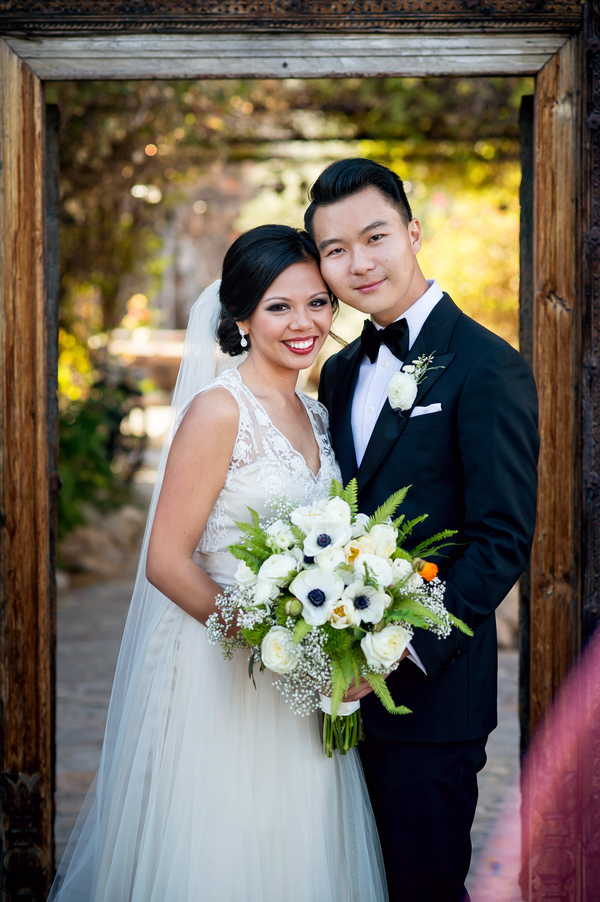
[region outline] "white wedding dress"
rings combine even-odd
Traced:
[[[273,674],[255,672],[256,689],[248,675],[247,652],[236,651],[233,661],[224,661],[220,647],[208,645],[205,627],[164,598],[155,618],[136,673],[129,675],[129,699],[123,705],[125,723],[106,726],[114,731],[111,764],[101,767],[79,842],[67,855],[72,860],[65,877],[59,877],[51,898],[63,902],[382,902],[387,898],[378,838],[357,752],[326,759],[322,750],[318,715],[303,718],[292,713],[273,683]],[[248,521],[248,505],[264,517],[273,518],[272,504],[283,497],[305,504],[327,495],[331,479],[340,475],[328,439],[325,409],[316,401],[301,395],[319,445],[321,466],[317,477],[279,431],[234,368],[211,384],[228,389],[239,404],[239,430],[227,477],[195,554],[195,561],[222,585],[232,584],[237,562],[225,549],[241,535],[233,520]]]

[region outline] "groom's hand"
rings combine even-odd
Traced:
[[[358,686],[355,682],[349,689],[343,700],[343,701],[348,702],[359,700],[373,691],[372,687],[368,684],[364,677],[362,677]],[[409,653],[408,649],[405,649],[400,659],[401,662]],[[386,679],[391,674],[387,673],[382,675]]]

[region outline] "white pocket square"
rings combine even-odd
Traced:
[[[410,418],[415,417],[442,411],[442,407],[441,403],[437,402],[426,406],[417,406],[413,408],[410,414]]]

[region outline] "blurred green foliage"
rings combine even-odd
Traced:
[[[161,235],[175,205],[187,200],[186,189],[216,160],[272,161],[274,144],[296,142],[300,156],[306,143],[336,142],[338,156],[361,152],[401,168],[406,179],[419,163],[452,167],[456,173],[474,163],[491,164],[487,172],[493,173],[497,164],[518,161],[518,114],[521,95],[531,90],[530,78],[382,79],[247,80],[47,83],[47,101],[59,105],[61,117],[61,323],[71,332],[73,322],[88,315],[80,310],[80,294],[94,287],[100,332],[119,324],[132,288],[151,297],[158,287],[167,261],[160,255]],[[294,171],[294,160],[284,161],[263,183],[275,196],[285,188],[285,177]],[[301,180],[298,187],[304,203],[309,182]],[[322,159],[313,148],[317,158],[309,174],[319,170]],[[456,179],[452,189],[461,193]]]
[[[251,80],[46,83],[47,101],[60,107],[61,262],[59,368],[61,471],[60,530],[62,535],[83,519],[82,499],[102,507],[124,498],[125,484],[113,465],[115,412],[124,399],[103,381],[99,363],[106,360],[107,334],[124,319],[127,326],[152,323],[152,302],[169,261],[162,252],[162,237],[178,205],[188,203],[192,185],[217,161],[251,161],[254,196],[242,208],[235,226],[241,230],[270,220],[300,225],[308,187],[326,163],[342,156],[364,155],[390,165],[406,182],[414,214],[422,222],[425,239],[420,259],[426,277],[435,277],[465,310],[515,344],[517,340],[518,260],[519,107],[521,96],[533,89],[527,78],[381,79]],[[359,326],[354,311],[344,310],[337,330],[349,339]]]
[[[60,410],[59,474],[61,482],[58,503],[58,534],[61,539],[78,525],[85,523],[87,519],[86,513],[91,508],[104,512],[131,501],[130,479],[141,461],[145,444],[145,436],[133,433],[123,425],[131,410],[138,404],[140,391],[133,377],[113,361],[107,361],[95,370],[96,379],[87,391],[75,400],[62,398]]]

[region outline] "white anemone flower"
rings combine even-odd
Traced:
[[[394,579],[392,567],[392,562],[375,554],[366,554],[360,553],[354,562],[354,571],[357,577],[361,577],[366,580],[368,576],[374,578],[380,587],[388,587],[393,583]]]
[[[342,547],[348,542],[351,536],[351,531],[350,526],[334,520],[326,520],[322,518],[314,523],[304,542],[304,552],[307,557],[315,557],[329,547]]]
[[[365,584],[358,580],[345,589],[341,601],[345,601],[354,608],[356,621],[376,624],[382,619],[384,612],[389,605],[390,598],[386,593]]]
[[[295,578],[289,587],[292,594],[300,600],[303,606],[303,617],[310,626],[321,626],[329,619],[331,609],[334,603],[339,600],[344,589],[344,584],[341,578],[332,571],[325,570],[318,568],[301,571]]]

